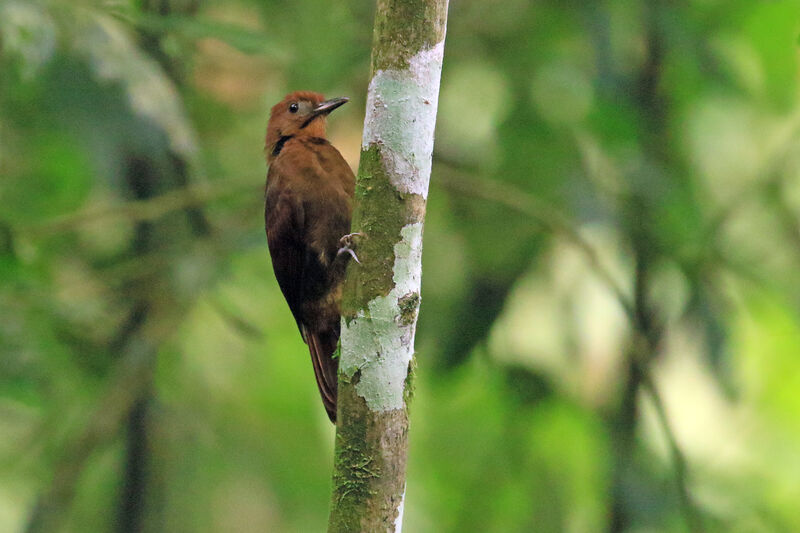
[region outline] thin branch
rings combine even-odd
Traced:
[[[630,321],[635,321],[634,307],[630,298],[603,263],[597,251],[560,212],[523,190],[501,182],[481,180],[460,174],[456,178],[443,173],[439,173],[434,181],[451,191],[469,196],[502,204],[524,215],[530,216],[536,223],[553,234],[562,237],[573,245],[582,253],[597,276],[603,281],[614,296]]]
[[[107,388],[78,436],[65,451],[54,468],[54,475],[46,491],[40,496],[25,531],[29,533],[55,531],[72,500],[81,474],[94,451],[100,446],[109,442],[118,432],[149,380],[159,341],[173,332],[177,322],[182,316],[176,313],[173,318],[153,317],[127,341],[125,353],[115,368]]]
[[[256,193],[263,190],[261,184],[257,187],[251,183],[238,180],[226,180],[209,183],[198,183],[145,200],[134,200],[117,204],[91,208],[80,212],[68,214],[39,223],[16,228],[14,233],[32,238],[41,238],[75,230],[81,226],[100,221],[111,221],[121,219],[131,222],[143,222],[154,221],[170,213],[191,207],[201,205],[246,192]]]
[[[688,463],[680,447],[676,436],[672,428],[661,396],[649,370],[642,372],[642,385],[652,400],[658,419],[666,438],[675,472],[677,490],[679,495],[680,503],[690,531],[695,532],[703,531],[702,521],[693,502],[688,489]]]
[[[596,250],[580,234],[560,212],[540,201],[532,195],[516,187],[500,182],[490,182],[459,174],[457,178],[440,173],[434,181],[450,191],[502,204],[524,215],[529,216],[538,224],[555,235],[563,237],[583,253],[590,265],[616,298],[628,318],[634,332],[634,343],[642,344],[646,353],[653,353],[658,349],[645,326],[639,318],[634,304],[602,263]],[[691,531],[702,531],[701,523],[688,491],[688,463],[680,447],[670,423],[659,392],[652,379],[649,367],[640,355],[634,355],[633,364],[637,366],[645,392],[649,395],[656,409],[659,422],[667,439],[674,468],[681,505]],[[638,348],[634,353],[639,354]]]

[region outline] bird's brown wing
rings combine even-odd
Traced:
[[[274,273],[304,340],[308,345],[317,384],[324,407],[332,422],[336,421],[336,410],[338,359],[332,357],[338,343],[339,333],[339,321],[323,327],[318,323],[313,330],[304,322],[303,309],[304,301],[322,292],[327,276],[315,253],[305,245],[304,212],[303,205],[290,190],[282,190],[268,187],[265,205],[265,226]]]
[[[265,208],[265,225],[269,249],[274,272],[279,285],[293,315],[304,338],[305,334],[302,327],[302,292],[303,270],[306,259],[306,251],[303,239],[304,214],[302,204],[288,191],[268,187]]]

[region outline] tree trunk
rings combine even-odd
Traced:
[[[377,0],[371,72],[352,227],[353,231],[362,233],[357,252],[362,264],[350,263],[343,298],[337,429],[329,532],[401,532],[405,484],[409,399],[413,374],[414,337],[420,298],[422,237],[447,17],[448,0]]]

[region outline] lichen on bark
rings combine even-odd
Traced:
[[[362,149],[366,150],[373,146],[379,146],[383,164],[390,181],[399,192],[416,194],[427,198],[431,162],[440,77],[444,48],[443,40],[429,48],[424,48],[409,58],[407,67],[402,69],[378,69],[370,82],[368,94]]]
[[[359,310],[355,318],[344,321],[341,334],[342,344],[340,372],[351,378],[356,371],[360,372],[360,380],[355,387],[357,392],[366,402],[368,408],[374,411],[384,411],[404,408],[404,390],[406,377],[413,352],[415,318],[419,300],[419,289],[421,277],[422,223],[405,225],[400,231],[401,239],[394,247],[393,287],[387,295],[375,297],[367,303],[367,307]],[[409,315],[414,316],[413,320],[406,320]]]
[[[402,69],[408,67],[408,59],[419,51],[431,48],[436,44],[444,41],[448,5],[448,1],[414,0],[378,0],[374,28],[372,59],[373,72],[382,69]]]

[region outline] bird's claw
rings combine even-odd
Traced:
[[[356,254],[351,248],[347,247],[343,247],[338,250],[337,255],[340,255],[344,253],[349,253],[351,256],[356,262],[356,263],[361,264]]]
[[[343,236],[339,241],[342,246],[337,252],[337,256],[347,252],[356,262],[356,263],[361,264],[354,250],[355,246],[354,237],[363,237],[365,234],[358,232],[354,232]]]

